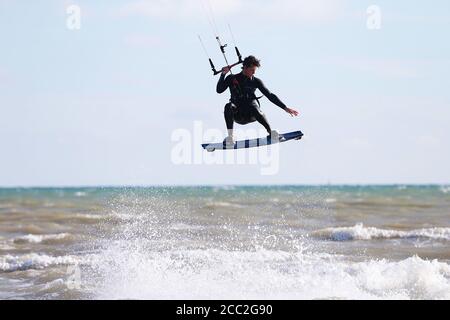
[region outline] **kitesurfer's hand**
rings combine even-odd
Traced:
[[[284,110],[292,116],[298,116],[299,114],[299,112],[293,109],[287,107],[287,108]]]
[[[231,68],[227,66],[225,67],[223,67],[222,70],[222,75],[226,75],[230,70]]]

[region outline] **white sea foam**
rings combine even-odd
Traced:
[[[98,220],[105,219],[107,215],[95,214],[78,213],[73,216],[76,218],[82,220]]]
[[[55,256],[42,255],[34,253],[19,256],[7,255],[0,257],[0,271],[6,272],[10,272],[22,270],[35,269],[42,269],[53,266],[64,265],[68,265],[75,264],[79,262],[78,258],[74,256]]]
[[[203,226],[195,225],[191,225],[183,223],[176,223],[172,225],[171,224],[170,229],[175,230],[200,230],[204,228]]]
[[[381,229],[373,227],[366,227],[362,224],[356,224],[355,226],[349,227],[337,227],[327,228],[315,231],[310,235],[316,237],[334,241],[367,240],[375,239],[414,238],[425,238],[437,240],[450,240],[450,228],[441,228],[437,227],[433,228],[426,228],[407,231],[388,229]]]
[[[67,281],[63,279],[59,278],[35,287],[40,293],[51,292],[53,292],[66,289],[67,287]]]
[[[450,186],[441,186],[440,188],[441,192],[444,192],[442,193],[446,194],[450,192]]]
[[[229,202],[221,201],[215,201],[213,202],[207,203],[206,206],[218,207],[222,207],[239,208],[244,208],[245,206],[243,205]]]
[[[401,261],[373,260],[362,262],[347,261],[341,256],[325,254],[310,254],[268,250],[264,249],[253,251],[232,251],[216,249],[151,252],[139,249],[133,250],[115,247],[105,251],[99,261],[99,274],[103,274],[103,280],[95,283],[100,285],[94,290],[100,299],[121,299],[125,298],[138,299],[332,299],[336,298],[345,299],[450,299],[450,266],[444,262],[424,260],[416,256]]]
[[[72,236],[71,235],[67,233],[62,233],[58,234],[51,234],[41,235],[29,234],[24,236],[18,237],[13,239],[13,242],[18,244],[25,243],[31,243],[35,244],[42,243],[51,243],[56,242],[62,240],[68,239]]]
[[[14,250],[15,248],[10,242],[6,241],[0,241],[0,250],[3,251]]]
[[[132,221],[130,220],[136,219],[136,214],[130,213],[113,211],[107,215],[106,214],[107,219],[127,221]]]

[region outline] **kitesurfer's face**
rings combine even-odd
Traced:
[[[243,71],[244,75],[250,78],[251,77],[254,75],[257,69],[257,66],[251,66],[249,67],[244,67]]]

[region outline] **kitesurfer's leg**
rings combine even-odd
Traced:
[[[226,125],[226,126],[228,130],[233,129],[234,119],[234,110],[232,110],[236,108],[232,103],[227,103],[225,106],[224,110],[224,114]]]
[[[251,106],[253,108],[251,108],[254,118],[261,124],[262,124],[269,134],[270,136],[271,132],[271,128],[270,125],[267,120],[264,114],[256,104],[257,103],[252,103]]]
[[[224,110],[224,115],[228,133],[228,137],[225,140],[227,144],[234,144],[233,128],[234,120],[234,115],[236,106],[234,106],[231,102],[227,104],[226,103]]]

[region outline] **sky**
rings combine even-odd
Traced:
[[[450,92],[449,88],[450,60],[450,2],[443,0],[432,1],[296,0],[220,0],[56,1],[0,0],[0,186],[197,185],[264,184],[450,184]],[[195,137],[195,126],[221,133],[215,140],[226,136],[223,109],[229,98],[228,92],[219,96],[215,91],[217,77],[213,77],[204,51],[198,39],[199,34],[218,68],[225,64],[213,36],[218,33],[227,47],[228,60],[236,61],[228,25],[243,56],[253,54],[262,60],[256,75],[290,107],[298,110],[301,116],[293,118],[266,99],[261,100],[262,108],[272,126],[282,132],[300,130],[305,134],[302,140],[277,145],[276,171],[263,175],[265,147],[260,149],[257,163],[209,163],[199,143],[214,142],[208,134]],[[187,145],[184,155],[199,156],[201,161],[178,163],[174,158],[174,149]],[[260,124],[253,123],[236,129],[261,130]],[[179,132],[192,135],[186,140],[174,140]],[[79,19],[70,9],[80,8]],[[223,152],[216,151],[214,157],[225,157]],[[249,150],[242,150],[231,155],[243,154]]]

